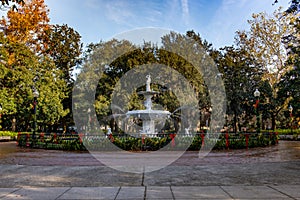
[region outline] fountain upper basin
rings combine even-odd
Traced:
[[[171,115],[172,114],[168,111],[160,110],[156,110],[149,109],[145,110],[136,110],[128,111],[126,114],[127,117],[132,116],[137,117],[141,119],[162,119]]]

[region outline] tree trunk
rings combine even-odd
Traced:
[[[114,130],[115,126],[114,125],[115,121],[114,123],[114,119],[113,117],[110,121],[110,127],[112,132],[116,131]]]
[[[237,116],[235,112],[234,115],[234,120],[233,129],[234,133],[237,133]]]
[[[118,134],[119,130],[119,129],[117,121],[115,121],[114,126],[115,124],[115,129],[114,127],[115,132],[117,132]]]
[[[272,114],[272,118],[271,122],[272,120],[272,125],[271,129],[274,131],[276,128],[276,116],[273,112]]]
[[[174,125],[175,133],[178,133],[179,129],[179,124],[177,119],[174,119]]]

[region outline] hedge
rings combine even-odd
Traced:
[[[19,133],[17,139],[18,146],[25,147],[66,150],[78,150],[82,151],[87,150],[109,150],[113,147],[117,146],[121,149],[128,151],[155,151],[165,147],[164,150],[170,150],[174,149],[179,150],[185,150],[188,146],[187,150],[196,151],[207,148],[213,147],[214,150],[234,149],[238,149],[258,147],[262,147],[278,144],[278,135],[274,133],[246,134],[222,134],[216,139],[209,139],[203,134],[198,134],[193,137],[195,138],[177,135],[176,137],[171,135],[161,138],[157,137],[149,138],[137,138],[128,136],[126,137],[114,136],[110,138],[94,135],[85,136],[83,135],[58,135],[54,133],[48,134],[37,134],[35,139],[33,139],[31,134],[27,133]],[[112,142],[115,145],[111,145]]]

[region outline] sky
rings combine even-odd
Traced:
[[[183,34],[189,30],[193,30],[209,42],[216,48],[233,45],[236,30],[248,30],[247,20],[251,18],[252,13],[266,12],[271,13],[280,6],[287,8],[289,4],[289,0],[281,0],[273,7],[274,0],[44,0],[50,10],[49,15],[51,24],[66,24],[76,30],[82,37],[82,42],[86,45],[90,43],[96,43],[102,40],[106,41],[123,32],[141,28],[149,27],[175,31]]]

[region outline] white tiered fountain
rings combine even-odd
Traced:
[[[168,111],[162,110],[152,110],[152,102],[151,97],[152,99],[153,95],[157,94],[160,92],[152,91],[150,87],[151,81],[151,76],[147,74],[146,79],[147,77],[146,86],[146,91],[141,91],[137,93],[140,94],[144,96],[145,97],[144,106],[147,108],[144,110],[135,110],[129,111],[126,113],[127,119],[131,116],[138,118],[142,120],[142,127],[141,134],[144,134],[149,137],[155,137],[156,135],[155,125],[156,123],[155,122],[159,120],[165,120],[172,114]]]

